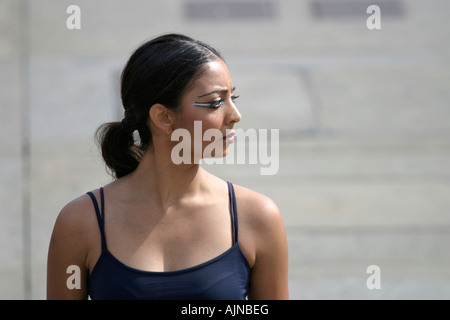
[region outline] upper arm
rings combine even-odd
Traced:
[[[256,193],[252,193],[243,202],[241,209],[245,210],[243,220],[246,228],[242,232],[248,233],[244,236],[246,242],[251,244],[254,262],[252,266],[249,293],[249,299],[268,300],[282,299],[285,300],[289,299],[288,278],[288,251],[287,238],[283,221],[282,216],[278,207],[271,199],[263,195]]]
[[[85,197],[81,197],[65,206],[57,217],[51,237],[48,251],[47,270],[47,299],[86,299],[88,294],[87,281],[89,272],[87,266],[86,260],[88,252],[88,225],[92,219],[85,219],[87,215],[90,211],[87,206],[88,203]]]

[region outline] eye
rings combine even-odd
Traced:
[[[209,108],[210,109],[216,109],[220,107],[221,105],[225,104],[225,101],[222,99],[218,99],[220,100],[216,100],[209,102],[204,103],[196,102],[193,105],[193,106]]]
[[[210,108],[215,109],[219,108],[221,105],[225,104],[225,101],[222,99],[218,100],[215,100],[209,103],[210,107]]]
[[[196,102],[192,105],[194,106],[201,107],[205,107],[211,109],[218,109],[222,104],[223,106],[226,102],[226,101],[222,99],[218,99],[210,102],[200,103],[202,102]],[[235,102],[236,99],[239,98],[239,95],[235,95],[231,96],[231,101]]]

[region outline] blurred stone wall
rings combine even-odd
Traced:
[[[122,113],[118,90],[120,72],[128,57],[139,44],[162,33],[181,32],[209,43],[221,50],[227,61],[240,97],[238,106],[244,118],[238,127],[280,129],[279,172],[272,176],[260,175],[259,165],[209,165],[209,170],[226,179],[264,193],[275,200],[283,213],[288,235],[290,259],[290,290],[292,299],[450,299],[450,109],[449,105],[450,55],[448,14],[450,5],[446,0],[419,1],[295,0],[176,0],[170,1],[68,0],[0,0],[0,299],[44,299],[48,243],[56,216],[67,202],[110,181],[93,140],[94,131],[103,122],[120,119]],[[373,3],[381,8],[381,29],[369,30],[366,8]],[[81,29],[68,30],[66,23],[70,15],[65,11],[73,3],[81,8]],[[368,289],[366,285],[369,265],[379,265],[381,272],[381,289]]]

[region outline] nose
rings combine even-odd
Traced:
[[[241,114],[232,100],[231,99],[229,103],[227,103],[228,108],[227,109],[227,122],[231,123],[235,123],[239,122],[242,118]]]

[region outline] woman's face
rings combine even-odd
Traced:
[[[221,135],[220,141],[215,141],[214,136],[211,140],[222,145],[223,154],[211,154],[215,157],[222,157],[226,155],[228,151],[228,145],[234,141],[233,135],[234,129],[234,124],[241,120],[241,115],[235,105],[233,100],[237,98],[234,92],[234,87],[228,67],[222,60],[206,63],[204,72],[200,76],[183,96],[177,114],[175,128],[184,128],[188,130],[191,136],[191,141],[194,148],[194,139],[196,139],[203,138],[206,130],[213,129],[209,131]],[[211,145],[211,141],[202,139],[202,154],[207,146]],[[201,138],[199,135],[199,124],[201,124]],[[197,127],[194,131],[195,122]],[[208,108],[212,104],[213,108]]]

